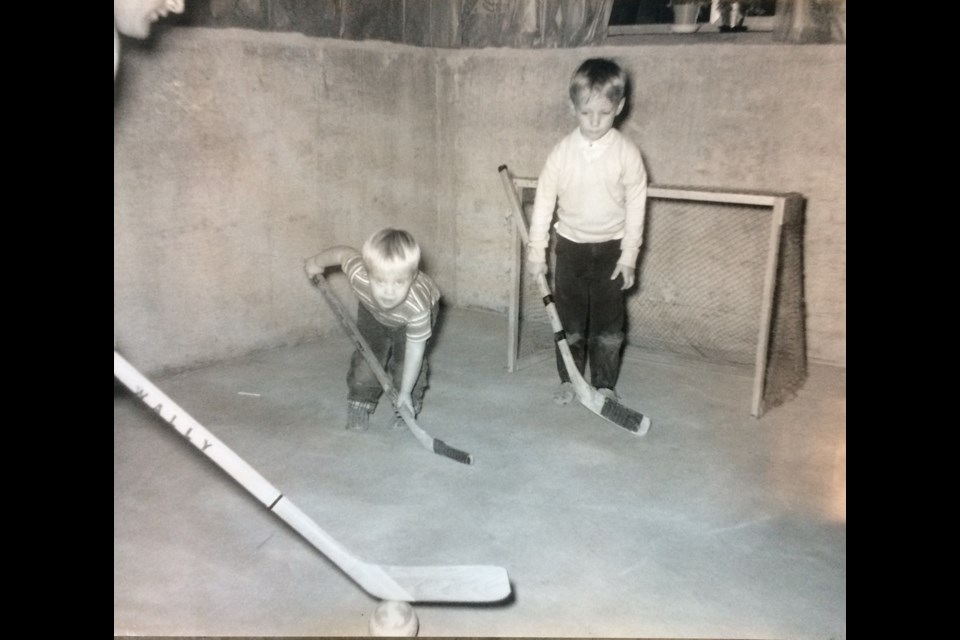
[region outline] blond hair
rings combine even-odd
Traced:
[[[362,248],[362,258],[368,270],[374,269],[389,270],[408,270],[414,273],[418,270],[421,256],[420,248],[413,236],[407,231],[390,228],[386,228],[376,232],[367,239]]]
[[[602,93],[612,104],[617,104],[625,95],[627,80],[626,74],[620,66],[611,60],[602,58],[592,58],[583,62],[574,73],[571,79],[569,89],[569,96],[574,105],[580,105],[584,95],[590,96]]]

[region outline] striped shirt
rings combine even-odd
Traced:
[[[406,337],[408,342],[425,342],[432,336],[432,314],[441,297],[440,291],[431,278],[422,272],[418,272],[404,301],[390,310],[382,310],[373,297],[368,273],[360,255],[355,254],[343,261],[341,266],[361,304],[368,309],[377,321],[383,325],[392,328],[406,327]]]

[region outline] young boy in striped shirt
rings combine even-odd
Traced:
[[[328,267],[340,266],[359,300],[357,326],[376,357],[390,376],[398,393],[398,405],[404,406],[415,416],[420,412],[429,369],[425,353],[437,315],[441,293],[431,278],[419,270],[420,248],[411,234],[402,230],[387,228],[374,233],[364,244],[361,253],[347,246],[333,246],[306,260],[304,265],[308,278],[320,274]],[[367,430],[370,417],[384,389],[358,350],[352,356],[348,376],[348,408],[346,429],[351,430]],[[395,409],[392,429],[405,428],[405,423]]]

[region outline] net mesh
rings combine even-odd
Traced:
[[[769,235],[766,226],[758,223],[764,216],[743,206],[668,200],[649,203],[642,251],[637,273],[638,284],[627,296],[628,344],[647,351],[669,353],[689,358],[733,364],[751,365],[755,359],[763,285],[763,267]]]
[[[520,366],[531,360],[551,357],[553,352],[553,330],[543,305],[543,299],[535,279],[527,273],[527,260],[528,252],[526,246],[517,239],[520,245],[520,257],[519,261],[520,279],[518,313],[519,319],[517,335],[517,356]],[[530,214],[536,189],[529,188],[520,190],[526,224],[529,229]],[[554,256],[552,249],[555,244],[551,236],[550,251],[547,257],[549,265],[549,273],[553,274]]]
[[[765,383],[763,393],[763,403],[766,408],[774,407],[793,397],[801,386],[807,375],[805,324],[805,314],[802,249],[803,227],[802,212],[798,210],[789,223],[782,227],[779,249],[779,259],[774,292],[770,335],[765,368]],[[802,203],[798,202],[794,205],[799,209]]]
[[[806,377],[802,263],[802,216],[798,210],[788,211],[787,224],[782,225],[769,324],[764,323],[764,281],[770,250],[773,210],[771,206],[649,198],[643,242],[637,273],[637,284],[626,297],[628,354],[657,356],[688,361],[740,366],[748,370],[756,365],[762,325],[767,327],[767,355],[763,367],[763,384],[760,411],[778,405],[795,393]],[[519,292],[517,308],[517,367],[553,356],[552,332],[536,282],[526,272],[526,248],[519,242]],[[528,225],[535,187],[518,188]],[[791,207],[799,207],[797,199],[788,201]],[[552,252],[548,259],[552,270],[554,258]]]

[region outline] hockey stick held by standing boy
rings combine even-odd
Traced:
[[[603,395],[584,380],[575,363],[565,336],[563,328],[556,310],[549,285],[544,274],[538,274],[537,283],[554,332],[554,337],[571,380],[577,399],[589,410],[612,423],[640,436],[646,435],[650,428],[651,422],[649,417],[622,405],[614,399]],[[506,165],[501,165],[498,169],[505,192],[511,205],[511,209],[519,232],[525,244],[529,241],[528,231],[523,215],[522,206]]]

